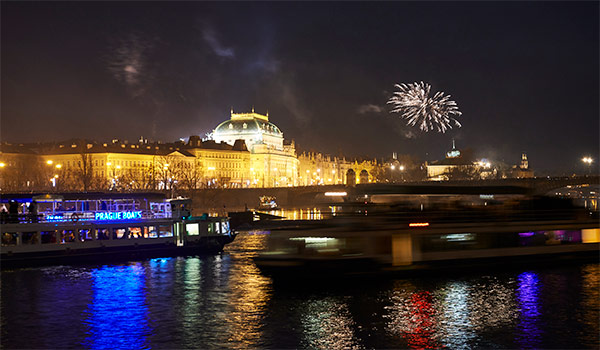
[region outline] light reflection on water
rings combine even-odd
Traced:
[[[283,217],[288,220],[321,220],[330,217],[334,215],[335,211],[333,209],[336,207],[330,207],[329,209],[325,210],[318,208],[287,209],[282,209],[262,211],[269,214],[278,216]]]
[[[444,307],[441,322],[444,328],[444,332],[446,336],[442,341],[443,345],[448,347],[461,349],[469,347],[469,343],[475,336],[471,322],[471,311],[468,302],[470,298],[468,286],[465,282],[459,281],[449,283],[445,290],[445,297],[443,303]]]
[[[336,280],[294,284],[282,284],[262,275],[252,262],[252,257],[266,245],[267,232],[242,233],[221,255],[205,257],[167,258],[113,265],[81,266],[65,266],[8,271],[2,272],[0,317],[2,348],[85,348],[89,349],[174,348],[305,348],[328,349],[368,348],[599,348],[600,268],[597,263],[550,269],[501,271],[465,276],[458,275],[399,279]]]
[[[144,287],[145,283],[144,268],[139,264],[128,266],[106,266],[92,271],[92,281],[93,299],[84,315],[86,316],[83,322],[89,325],[88,337],[84,343],[86,347],[93,349],[113,349],[117,348],[144,349],[149,348],[147,337],[152,332],[149,327]]]
[[[518,283],[517,296],[519,303],[520,315],[517,330],[517,342],[521,348],[538,348],[541,340],[541,331],[538,325],[538,320],[540,313],[538,302],[539,286],[539,278],[537,274],[533,272],[524,272],[518,276]]]
[[[229,312],[223,321],[226,325],[228,332],[227,341],[230,347],[251,347],[261,343],[262,333],[262,323],[271,289],[271,283],[270,279],[261,275],[257,267],[252,263],[251,258],[259,251],[265,249],[265,235],[258,234],[248,234],[243,241],[244,245],[238,244],[227,248],[236,250],[234,262],[238,268],[232,271],[231,282],[229,286],[230,292],[227,299]]]
[[[386,329],[388,333],[402,339],[406,342],[406,347],[415,348],[433,348],[446,347],[451,348],[494,347],[494,342],[480,335],[492,329],[510,328],[517,316],[512,289],[506,286],[512,284],[510,280],[499,281],[493,278],[483,276],[478,278],[477,283],[461,280],[452,280],[438,284],[437,288],[425,291],[409,281],[396,282],[394,289],[389,297],[391,304],[385,307],[386,311],[384,316],[387,320]]]
[[[337,298],[328,297],[317,300],[311,300],[302,306],[303,311],[301,317],[302,331],[301,329],[302,338],[300,348],[329,349],[352,349],[361,347],[353,331],[354,321],[346,303],[342,300],[337,300]]]

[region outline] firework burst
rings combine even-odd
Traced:
[[[451,95],[446,95],[442,92],[437,92],[431,97],[430,92],[431,86],[425,82],[415,83],[405,84],[396,84],[395,86],[399,91],[394,92],[393,96],[386,102],[392,105],[392,109],[389,113],[400,113],[402,117],[407,120],[407,125],[414,126],[418,126],[422,131],[426,132],[434,130],[444,133],[454,126],[461,127],[461,125],[455,118],[462,114],[459,110],[456,102],[450,99]]]

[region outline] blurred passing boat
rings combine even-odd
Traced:
[[[407,207],[402,203],[374,203],[365,195],[365,201],[339,204],[337,217],[319,221],[283,221],[272,227],[268,240],[268,248],[255,258],[256,265],[267,274],[282,276],[296,276],[300,273],[311,275],[361,274],[368,273],[403,272],[457,268],[490,267],[543,262],[557,264],[573,259],[589,259],[598,261],[600,249],[600,225],[597,212],[574,207],[568,202],[552,198],[511,198],[503,202],[493,201],[491,197],[484,197],[481,205],[465,204],[464,198],[445,199],[427,207]]]

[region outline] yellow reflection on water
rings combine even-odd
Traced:
[[[321,220],[331,216],[331,213],[327,212],[323,212],[321,209],[315,208],[306,208],[304,209],[292,209],[288,210],[284,209],[273,210],[266,212],[269,214],[278,216],[283,217],[288,220]]]
[[[236,255],[231,255],[233,262],[238,268],[232,270],[232,274],[229,283],[230,294],[228,304],[223,306],[227,309],[227,317],[222,320],[226,323],[228,331],[227,347],[245,348],[259,344],[263,334],[262,329],[264,315],[266,311],[267,303],[270,298],[271,280],[261,274],[257,267],[249,260],[266,246],[266,234],[240,233],[246,236],[242,239],[237,238],[228,248],[236,251]]]
[[[598,342],[598,334],[600,334],[600,264],[592,264],[586,265],[582,268],[582,286],[581,313],[578,317],[581,324],[587,326],[582,328],[581,335],[583,343],[587,343],[591,347],[597,346]]]
[[[356,349],[361,347],[357,338],[354,332],[354,321],[348,309],[348,305],[344,302],[330,297],[316,300],[311,300],[301,307],[302,313],[301,317],[302,333],[302,348],[331,349]]]
[[[494,277],[484,277],[478,283],[470,285],[468,302],[470,309],[470,322],[474,331],[481,331],[491,327],[498,327],[508,325],[514,322],[519,317],[514,291],[517,282],[513,279],[508,281],[499,279]]]
[[[197,331],[195,326],[199,316],[199,307],[202,303],[202,294],[200,293],[201,285],[201,277],[202,275],[200,270],[201,260],[198,258],[189,258],[184,261],[184,268],[183,272],[184,276],[183,295],[183,304],[181,318],[182,316],[182,323],[181,330],[184,335],[184,339],[193,339],[196,331]]]

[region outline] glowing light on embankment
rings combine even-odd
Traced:
[[[346,196],[347,194],[347,192],[325,192],[324,195],[327,196]]]

